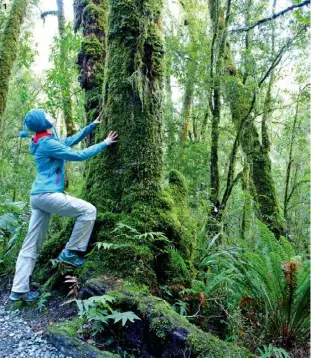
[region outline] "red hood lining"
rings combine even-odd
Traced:
[[[48,131],[43,131],[41,132],[36,132],[36,134],[32,139],[33,142],[36,143],[37,143],[40,138],[47,136],[51,136],[53,134],[46,132]]]

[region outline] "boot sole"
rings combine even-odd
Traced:
[[[33,301],[37,300],[37,298],[29,300],[28,298],[28,300],[23,297],[17,298],[13,298],[9,297],[9,300],[16,302],[19,301],[29,302],[33,302]]]

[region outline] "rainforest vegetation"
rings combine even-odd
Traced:
[[[69,238],[74,223],[73,219],[54,215],[32,277],[32,284],[39,288],[41,304],[54,292],[62,293],[65,304],[78,307],[78,316],[49,328],[50,333],[92,344],[99,357],[286,357],[301,358],[309,356],[310,297],[309,228],[310,224],[309,159],[310,79],[308,75],[309,29],[309,0],[83,0],[65,1],[11,0],[6,7],[0,5],[0,287],[2,293],[10,290],[17,256],[27,232],[31,212],[29,191],[36,174],[34,159],[29,150],[30,138],[18,138],[25,116],[30,109],[40,107],[56,118],[58,134],[63,137],[69,136],[99,117],[101,121],[94,132],[74,149],[79,150],[105,139],[110,130],[118,132],[118,142],[85,162],[67,162],[65,193],[91,202],[97,209],[97,218],[89,245],[86,263],[75,270],[57,261],[57,257]],[[42,49],[37,43],[34,29],[37,23],[47,23],[51,17],[57,19],[58,26],[49,48],[49,66],[38,72],[36,61]],[[66,18],[64,2],[71,4],[73,16]],[[41,8],[43,2],[49,6],[44,12]],[[36,306],[24,307],[35,310]]]

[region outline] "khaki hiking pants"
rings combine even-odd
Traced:
[[[15,275],[12,288],[12,292],[24,293],[29,292],[29,280],[34,268],[39,251],[47,234],[51,214],[56,214],[68,217],[77,217],[70,239],[66,245],[66,249],[82,251],[86,251],[96,218],[96,208],[88,202],[63,193],[58,193],[46,193],[31,195],[30,202],[32,210],[28,231],[17,259]]]

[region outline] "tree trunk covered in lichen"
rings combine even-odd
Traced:
[[[7,20],[5,26],[1,40],[0,51],[0,118],[2,117],[6,107],[9,84],[10,78],[12,71],[13,66],[17,56],[18,51],[17,50],[21,27],[23,21],[26,13],[27,8],[30,2],[29,0],[14,0]]]
[[[82,26],[83,32],[83,39],[80,52],[78,56],[78,63],[80,70],[80,74],[79,79],[81,87],[85,90],[85,106],[87,123],[92,123],[100,113],[102,102],[102,90],[104,79],[106,51],[105,48],[105,43],[107,23],[107,16],[108,0],[102,0],[98,1],[92,0],[75,0],[74,4],[75,16],[75,32]],[[87,145],[93,144],[95,135],[91,134],[87,140]]]

